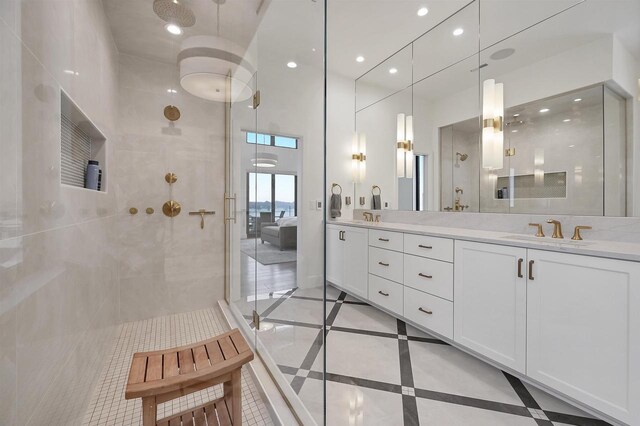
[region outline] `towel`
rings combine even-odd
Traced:
[[[331,218],[334,218],[341,217],[341,210],[342,204],[341,195],[339,194],[332,194],[330,200],[330,214]]]
[[[372,209],[375,210],[381,210],[381,198],[380,194],[376,195],[373,195],[372,200]]]

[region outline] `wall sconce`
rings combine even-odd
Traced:
[[[359,134],[354,134],[353,143],[352,166],[352,178],[353,182],[363,182],[366,176],[366,134]]]
[[[396,145],[397,165],[397,176],[400,177],[413,178],[413,117],[407,115],[405,119],[405,114],[401,113],[397,115],[397,141]]]
[[[504,114],[503,83],[496,84],[494,79],[489,79],[484,81],[483,86],[483,108],[482,153],[482,160],[483,168],[496,170],[503,168],[504,146],[503,120]]]

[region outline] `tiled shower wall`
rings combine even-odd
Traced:
[[[119,80],[119,137],[116,144],[113,169],[119,218],[116,228],[121,261],[119,267],[120,321],[127,322],[210,307],[224,297],[224,137],[224,104],[203,101],[180,89],[177,66],[127,55],[121,52]],[[183,209],[177,217],[169,218],[162,213],[162,204],[171,199],[179,202]],[[166,105],[176,105],[181,111],[180,119],[170,124],[162,113]],[[188,214],[199,209],[216,212],[206,217],[203,230],[200,216]],[[178,180],[170,186],[163,177],[169,172],[175,173]],[[128,213],[130,207],[138,207],[139,213],[133,216]],[[144,213],[148,206],[156,211],[151,215]]]
[[[117,52],[100,0],[58,0],[34,1],[0,0],[0,167],[0,392],[0,425],[79,424],[118,323],[208,307],[223,297],[223,270],[224,106],[201,101],[179,90],[177,66],[136,58]],[[106,192],[102,193],[60,185],[60,92],[62,88],[107,138]],[[162,214],[162,204],[172,198],[182,203],[182,213],[172,220]],[[172,126],[163,116],[163,108],[170,104],[179,106],[183,117]],[[217,211],[215,215],[205,217],[205,229],[200,229],[200,217],[187,214],[200,208]],[[171,187],[163,180],[167,171],[177,173],[178,181]],[[133,217],[127,211],[136,206],[140,212]],[[145,213],[147,206],[154,209],[152,216]]]
[[[116,195],[113,185],[108,185],[106,194],[60,185],[60,90],[65,91],[110,141],[114,139],[116,117],[117,55],[100,0],[30,1],[0,0],[0,169],[2,173],[0,180],[0,423],[4,425],[80,424],[104,354],[110,345],[117,320],[117,242],[112,231],[117,222]],[[107,157],[112,159],[112,146],[107,144]]]

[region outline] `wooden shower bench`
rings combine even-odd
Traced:
[[[252,351],[237,328],[229,332],[205,341],[172,349],[149,352],[134,353],[132,361],[125,393],[125,399],[142,398],[143,426],[218,425],[240,425],[242,421],[241,380],[241,367],[255,357]],[[157,421],[157,405],[170,400],[216,385],[223,383],[224,395],[219,399]]]

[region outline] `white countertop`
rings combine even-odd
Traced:
[[[640,262],[640,244],[623,242],[590,240],[572,241],[570,235],[561,240],[551,238],[550,236],[539,238],[534,235],[519,234],[491,231],[446,227],[431,226],[385,222],[366,222],[362,220],[348,220],[330,220],[327,224],[343,225],[382,230],[424,235],[495,244],[576,254]]]

